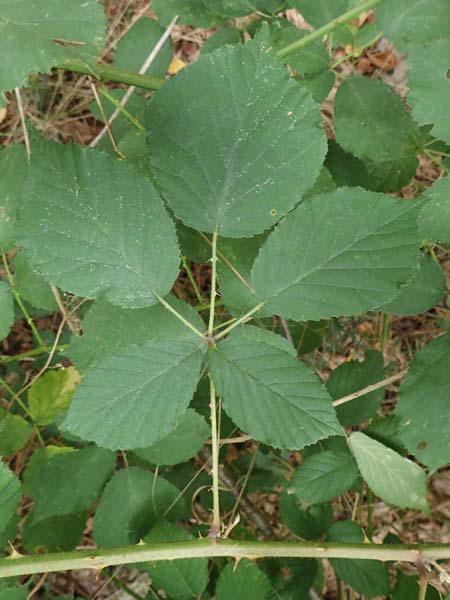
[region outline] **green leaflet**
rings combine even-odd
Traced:
[[[315,28],[319,28],[344,13],[349,7],[349,0],[289,0],[289,4],[294,7],[300,12],[307,22]]]
[[[33,553],[70,551],[82,542],[83,532],[86,527],[87,513],[83,513],[60,515],[40,520],[36,520],[32,511],[28,517],[24,525],[22,536],[24,546],[27,551]]]
[[[428,200],[420,212],[418,218],[419,230],[424,239],[431,242],[437,242],[450,243],[450,178],[443,178],[436,181],[427,191],[424,196]]]
[[[177,276],[180,260],[174,225],[170,219],[158,195],[149,180],[127,165],[105,154],[72,145],[58,145],[36,137],[33,146],[33,154],[18,215],[17,238],[32,268],[40,272],[49,282],[75,294],[92,298],[104,293],[105,298],[115,304],[133,308],[148,306],[157,303],[157,295],[166,296]]]
[[[29,440],[33,432],[33,426],[21,416],[9,413],[8,412],[0,422],[0,454],[7,456],[25,447]]]
[[[247,600],[250,598],[253,600],[267,600],[272,592],[272,587],[269,579],[266,574],[259,570],[255,562],[251,563],[248,559],[242,559],[237,564],[229,563],[221,572],[216,587],[216,596],[217,600]]]
[[[48,72],[52,66],[73,57],[84,59],[94,58],[104,45],[106,22],[101,5],[95,0],[50,0],[43,2],[36,0],[0,0],[0,55],[12,58],[1,62],[0,69],[0,92],[23,86],[29,73]],[[77,47],[56,43],[55,40],[63,40],[77,43]]]
[[[419,596],[420,589],[419,582],[415,577],[409,576],[398,570],[396,583],[391,595],[391,600],[409,600]],[[442,596],[437,590],[437,589],[429,585],[426,591],[426,594],[424,600],[441,600]],[[444,600],[448,600],[448,596],[446,596]]]
[[[385,596],[389,594],[390,590],[390,586],[389,573],[386,565],[379,561],[374,560],[346,559],[330,559],[330,563],[334,570],[337,576],[348,584],[358,592],[371,598],[375,596]],[[356,523],[349,521],[342,521],[334,524],[327,533],[327,540],[339,543],[345,542],[352,543],[363,543],[365,537],[362,530]]]
[[[40,275],[31,269],[22,253],[18,252],[14,258],[14,280],[16,288],[21,298],[27,302],[32,306],[50,311],[58,310],[58,305],[50,286]]]
[[[246,335],[244,327],[243,333],[239,331],[224,341],[219,343],[216,350],[211,355],[211,367],[213,379],[219,394],[223,399],[223,408],[240,429],[251,435],[255,439],[278,448],[293,449],[300,449],[319,440],[335,435],[342,435],[342,430],[339,425],[328,394],[316,377],[304,364],[296,359],[284,346],[287,342],[281,337],[261,329],[258,334],[259,339]]]
[[[418,352],[411,364],[408,373],[399,390],[400,400],[397,409],[397,415],[402,419],[402,426],[400,432],[401,438],[410,453],[414,455],[433,472],[440,467],[450,463],[450,414],[448,398],[450,386],[450,376],[448,367],[450,356],[450,334],[445,334],[434,340]]]
[[[70,368],[48,371],[33,383],[28,392],[28,403],[30,415],[36,423],[41,426],[47,425],[52,423],[57,415],[68,408],[75,390],[79,383],[80,377],[74,366]]]
[[[420,258],[418,267],[411,280],[401,288],[400,294],[387,304],[383,305],[382,309],[386,312],[391,314],[400,315],[419,314],[427,311],[433,307],[442,299],[447,288],[445,275],[438,262],[428,255],[422,254]],[[440,224],[446,222],[441,213]]]
[[[362,159],[369,159],[375,161],[385,161],[403,159],[417,155],[421,141],[419,128],[405,108],[399,95],[395,93],[393,89],[380,81],[361,77],[351,77],[343,81],[337,92],[335,101],[334,124],[337,142],[345,151],[349,152]]]
[[[29,483],[29,493],[35,502],[33,513],[33,523],[58,516],[71,515],[89,510],[100,494],[106,482],[111,475],[115,467],[115,456],[112,452],[91,446],[80,450],[55,455],[42,465],[38,477],[33,477]]]
[[[14,245],[15,225],[17,205],[23,184],[27,165],[27,161],[25,149],[23,145],[15,144],[11,144],[6,148],[0,148],[0,171],[2,175],[0,179],[0,252],[4,253],[12,249]]]
[[[172,561],[160,561],[152,563],[145,563],[139,567],[148,573],[155,588],[164,590],[169,597],[175,600],[186,600],[199,597],[205,589],[208,581],[208,558],[195,558]],[[188,531],[167,521],[159,521],[144,538],[144,543],[153,544],[191,540],[195,538]]]
[[[450,38],[450,6],[447,0],[433,0],[432,11],[428,0],[385,0],[375,11],[377,22],[382,30],[384,36],[396,44],[401,51],[405,48],[405,42],[411,40],[420,44],[442,38]]]
[[[418,205],[411,201],[392,198],[357,188],[341,188],[333,192],[322,195],[302,204],[288,215],[268,237],[254,264],[251,283],[259,301],[265,303],[272,313],[295,320],[316,320],[327,317],[357,314],[378,307],[398,294],[401,285],[408,281],[417,262],[419,243],[416,224]]]
[[[94,537],[97,544],[102,547],[118,546],[137,543],[156,523],[159,519],[164,518],[176,520],[184,516],[185,508],[184,501],[176,487],[161,477],[156,477],[153,473],[137,467],[117,471],[106,487],[96,512],[94,522]],[[171,504],[175,503],[171,510],[165,515]]]
[[[356,360],[346,362],[333,370],[326,384],[327,389],[334,401],[362,389],[369,385],[383,380],[385,376],[382,353],[375,351],[368,351],[365,356],[365,360],[361,362]],[[384,397],[384,387],[371,393],[336,407],[338,417],[343,426],[357,425],[375,416]]]
[[[298,500],[294,494],[290,493],[283,493],[280,498],[279,507],[281,518],[286,525],[293,533],[306,540],[314,540],[321,537],[333,523],[333,511],[330,503],[318,504],[305,507],[300,505]]]
[[[47,445],[47,446],[36,449],[29,460],[26,468],[23,474],[22,481],[22,487],[25,494],[29,495],[33,485],[32,482],[34,478],[38,477],[43,465],[47,463],[51,458],[59,454],[76,451],[75,448],[68,446],[63,446]]]
[[[244,45],[228,46],[206,55],[174,77],[159,90],[150,104],[145,121],[152,150],[151,164],[164,196],[177,217],[187,225],[206,232],[218,231],[221,236],[236,237],[249,237],[272,226],[297,203],[303,193],[312,186],[320,171],[326,150],[325,134],[317,125],[320,121],[318,107],[305,90],[291,79],[276,57],[254,39]],[[192,89],[199,92],[193,96]]]
[[[341,495],[349,489],[356,482],[358,475],[358,470],[355,462],[350,453],[337,453],[330,451],[326,451],[318,453],[306,458],[297,468],[292,479],[292,485],[296,496],[312,504],[322,503],[330,500],[337,496]]]
[[[147,58],[149,53],[149,49],[153,48],[158,42],[164,32],[164,28],[159,25],[153,19],[144,17],[140,19],[132,26],[118,43],[114,55],[114,64],[121,68],[136,72],[140,70]],[[157,77],[164,78],[172,59],[173,45],[171,38],[169,37],[160,50],[145,74]]]
[[[0,531],[3,531],[8,525],[15,514],[21,495],[20,484],[17,478],[3,462],[0,462]]]
[[[354,455],[362,476],[374,493],[386,502],[393,504],[402,508],[415,508],[424,512],[428,511],[425,482],[425,472],[419,466],[377,441],[359,432],[354,432],[348,439],[349,446]]]
[[[241,31],[235,27],[227,27],[222,29],[221,29],[215,33],[207,39],[202,47],[202,53],[205,54],[212,52],[218,48],[228,44],[237,44],[242,43],[243,40]]]
[[[198,339],[187,341],[151,341],[141,346],[128,347],[103,360],[85,376],[77,390],[62,428],[73,434],[107,448],[116,449],[126,449],[145,448],[162,439],[173,430],[178,420],[186,411],[196,388],[204,349]]]
[[[210,435],[210,429],[204,418],[192,409],[188,409],[180,418],[177,422],[173,431],[150,447],[135,450],[135,454],[143,460],[155,465],[174,465],[189,460],[198,453]]]
[[[101,298],[92,305],[81,324],[83,336],[72,336],[70,344],[66,354],[75,364],[78,369],[82,374],[93,367],[105,358],[116,353],[126,345],[142,344],[152,340],[167,341],[177,341],[197,339],[197,335],[164,307],[159,304],[151,307],[140,309],[125,309],[112,305]],[[205,329],[204,323],[195,309],[171,295],[165,299],[172,307],[188,321],[201,331]]]
[[[29,595],[29,590],[27,586],[15,587],[8,586],[5,582],[0,589],[0,600],[26,600]]]
[[[0,281],[0,340],[4,339],[9,333],[10,329],[13,324],[15,319],[14,312],[14,306],[13,295],[9,284],[4,281]]]
[[[433,40],[430,44],[423,46],[408,46],[408,86],[409,90],[407,98],[412,110],[412,114],[420,124],[433,124],[432,136],[450,143],[450,116],[445,108],[450,94],[450,81],[448,77],[448,71],[450,67],[450,40]],[[447,22],[448,33],[450,38],[450,27],[448,23],[450,19],[450,9],[447,4],[448,17]],[[433,10],[429,13],[434,13],[435,9],[433,4]]]

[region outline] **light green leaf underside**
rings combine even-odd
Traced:
[[[208,582],[208,558],[195,558],[172,561],[161,561],[141,564],[138,568],[145,570],[149,575],[155,588],[164,590],[167,595],[175,600],[187,600],[200,597]],[[145,537],[144,542],[151,544],[186,541],[194,539],[192,535],[185,529],[166,521],[159,521]]]
[[[175,229],[160,198],[148,179],[127,165],[108,155],[72,145],[58,145],[35,136],[31,161],[22,199],[22,205],[18,213],[17,238],[31,266],[38,271],[50,282],[66,291],[92,298],[103,292],[106,298],[114,304],[132,308],[148,306],[157,303],[156,295],[166,296],[178,274],[179,255]]]
[[[221,571],[216,588],[216,596],[217,600],[248,600],[250,597],[253,600],[267,600],[272,592],[272,586],[269,579],[266,574],[259,570],[256,563],[243,559],[236,564],[230,563]]]
[[[178,74],[156,94],[147,111],[145,120],[152,150],[151,161],[155,175],[161,185],[163,194],[178,218],[189,226],[208,232],[218,231],[221,235],[231,237],[249,237],[270,227],[293,207],[318,176],[326,151],[325,132],[318,127],[320,120],[317,106],[305,89],[292,80],[274,55],[256,40],[243,45],[225,47],[205,56]],[[198,90],[194,96],[191,89]]]
[[[341,188],[332,193],[324,194],[302,204],[287,216],[269,236],[254,264],[252,275],[252,284],[258,301],[264,301],[272,313],[296,320],[314,320],[334,316],[348,316],[376,308],[390,300],[399,292],[400,286],[408,281],[418,260],[417,207],[414,202],[390,197],[356,188]]]
[[[411,45],[408,49],[408,86],[409,90],[407,98],[412,110],[412,114],[420,124],[433,124],[432,136],[450,143],[450,117],[449,112],[446,108],[450,97],[450,81],[448,77],[448,72],[450,68],[450,39],[435,41],[425,46],[419,46]],[[447,27],[450,35],[450,5],[448,5]]]
[[[17,478],[3,462],[0,462],[0,531],[3,531],[8,525],[15,513],[21,496],[20,484]]]
[[[354,432],[348,439],[349,446],[354,455],[362,476],[372,491],[384,501],[402,508],[414,508],[427,513],[428,509],[426,496],[425,473],[419,466],[377,441],[359,432]]]
[[[406,315],[423,313],[429,310],[437,304],[442,298],[447,287],[445,275],[438,262],[428,255],[421,255],[417,270],[414,272],[412,280],[402,287],[399,295],[390,302],[382,307],[385,312],[397,315]]]
[[[210,359],[213,379],[222,398],[224,410],[239,427],[255,439],[278,448],[293,449],[300,449],[319,440],[335,435],[342,435],[342,430],[338,422],[328,394],[316,377],[304,364],[300,362],[289,352],[280,347],[276,334],[261,330],[258,340],[239,333],[220,343]]]
[[[196,388],[204,349],[197,340],[185,341],[155,341],[139,346],[128,347],[102,361],[85,376],[75,394],[68,413],[62,427],[69,432],[103,447],[114,449],[126,449],[145,448],[162,439],[173,430],[178,420],[185,412]]]
[[[449,369],[450,353],[450,334],[445,334],[434,340],[419,352],[411,363],[407,376],[401,386],[399,392],[400,399],[397,409],[397,414],[402,420],[401,437],[409,452],[414,455],[433,472],[440,467],[450,463],[450,406],[449,402],[450,386],[450,373]]]
[[[73,57],[84,59],[93,58],[98,54],[104,43],[106,23],[102,7],[97,0],[47,0],[43,2],[39,0],[0,0],[0,55],[4,57],[0,64],[0,91],[23,86],[29,73],[48,72],[52,66]],[[61,40],[76,43],[76,47],[65,46],[54,41]]]
[[[72,336],[69,347],[65,354],[73,361],[79,371],[83,373],[90,369],[104,359],[114,354],[122,348],[129,345],[142,344],[152,340],[167,341],[172,341],[192,340],[197,339],[197,335],[164,307],[159,304],[151,307],[140,309],[126,309],[115,306],[100,298],[93,305],[81,323],[83,336]],[[171,295],[165,299],[179,314],[201,331],[205,329],[204,323],[195,309]]]
[[[418,127],[404,106],[401,99],[392,88],[378,80],[374,80],[363,77],[351,77],[343,81],[336,95],[335,103],[334,122],[336,140],[343,149],[362,159],[368,159],[376,161],[398,159],[416,155],[420,136]]]
[[[423,207],[419,214],[418,220],[419,226],[419,231],[425,240],[432,242],[450,243],[450,178],[446,177],[438,180],[427,191],[424,197],[429,199]]]
[[[33,514],[34,522],[57,516],[68,515],[89,510],[100,494],[104,485],[112,473],[115,467],[115,455],[111,452],[97,447],[89,447],[77,451],[64,453],[54,456],[40,467],[39,475],[30,481],[29,492],[35,503]]]
[[[203,417],[190,408],[186,413],[182,415],[176,423],[174,430],[158,442],[149,447],[135,450],[135,454],[143,460],[155,465],[173,465],[187,461],[197,454],[210,435],[210,429]]]
[[[337,453],[330,451],[326,451],[318,453],[306,458],[297,468],[292,479],[292,483],[296,496],[312,504],[315,504],[328,501],[346,492],[355,482],[358,476],[358,470],[355,462],[350,453]]]
[[[137,543],[155,524],[159,519],[164,518],[176,520],[184,516],[184,501],[176,487],[161,477],[157,477],[153,473],[137,467],[132,467],[118,471],[106,486],[94,519],[94,538],[97,544],[102,547],[120,546]],[[174,506],[165,516],[165,513],[174,501]]]
[[[14,305],[12,292],[9,284],[4,281],[0,281],[0,340],[4,339],[8,335],[12,325],[13,325],[15,319],[14,312]]]
[[[27,167],[27,159],[24,145],[20,144],[11,144],[4,148],[0,148],[0,171],[2,175],[0,178],[0,252],[4,253],[10,250],[14,245],[14,235],[17,205],[24,181],[24,178]],[[1,103],[1,94],[0,96],[0,105]]]

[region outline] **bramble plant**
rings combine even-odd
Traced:
[[[105,569],[125,563],[149,573],[154,588],[177,600],[192,598],[298,599],[316,596],[323,585],[322,559],[327,557],[338,579],[364,597],[435,598],[429,579],[438,575],[445,589],[449,544],[402,544],[402,537],[374,542],[373,500],[428,516],[427,479],[450,464],[450,337],[444,272],[435,253],[447,255],[450,242],[450,122],[448,114],[450,53],[450,3],[446,0],[267,0],[153,0],[151,8],[158,20],[141,17],[118,42],[111,65],[96,59],[105,46],[105,15],[97,0],[0,1],[0,90],[0,103],[18,103],[26,143],[1,148],[0,213],[0,337],[5,340],[16,320],[24,320],[35,342],[19,354],[5,345],[2,354],[0,452],[9,460],[0,469],[0,540],[5,552],[0,564],[0,598],[26,599],[29,591],[20,576],[83,568]],[[91,111],[105,126],[89,148],[47,140],[24,115],[21,89],[52,69],[89,75],[95,99]],[[383,332],[361,360],[343,361],[323,383],[314,369],[310,354],[326,342],[328,329],[346,316],[352,331],[367,312],[378,317]],[[395,371],[383,356],[391,315],[416,315],[442,303],[432,340],[403,358],[407,370]],[[338,69],[340,63],[354,61],[383,36],[408,58],[408,91],[406,99],[381,80]],[[173,54],[170,34],[175,23],[218,30],[204,45],[200,58],[166,80]],[[281,538],[243,492],[276,493],[285,533]],[[405,199],[400,192],[416,174],[421,155],[436,163],[441,177],[429,188]],[[238,453],[235,484],[223,466],[228,448],[246,443],[250,452]],[[326,134],[320,107],[335,85],[334,113]],[[388,385],[401,381],[395,411],[381,406]],[[92,514],[95,548],[77,549]],[[310,28],[304,31],[285,18],[287,8],[296,8]],[[35,319],[53,313],[53,328],[44,330]],[[404,575],[399,563],[413,562],[416,576]],[[346,48],[344,57],[336,61],[336,48]],[[104,81],[135,87],[104,87]],[[25,512],[23,496],[34,504]]]

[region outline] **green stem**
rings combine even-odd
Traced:
[[[153,292],[160,303],[170,312],[190,329],[200,337],[204,340],[205,335],[201,332],[193,325],[172,307],[166,300],[158,295],[154,292]]]
[[[182,261],[183,267],[194,290],[197,299],[200,304],[203,304],[203,299],[190,267],[187,258],[184,256],[182,256]]]
[[[147,75],[143,75],[108,64],[93,63],[89,64],[78,60],[70,60],[57,66],[58,69],[67,70],[88,75],[96,79],[131,85],[145,89],[152,90],[159,90],[166,80]]]
[[[10,269],[6,255],[2,253],[2,260],[6,275],[11,288],[12,293],[26,320],[31,329],[34,336],[41,347],[46,346],[30,315],[25,306],[15,286],[15,282]]]
[[[247,557],[254,559],[267,557],[278,558],[335,558],[372,559],[384,561],[404,561],[414,563],[426,560],[442,560],[450,558],[450,544],[443,545],[427,544],[416,545],[350,544],[340,544],[325,542],[297,542],[287,541],[277,542],[263,541],[211,540],[206,538],[198,540],[157,544],[139,544],[125,547],[83,550],[26,556],[14,555],[0,560],[0,578],[86,568],[102,569],[108,566],[142,562],[204,557],[226,557],[230,558]]]
[[[20,397],[9,385],[1,376],[0,378],[0,386],[5,388],[12,397],[12,401],[17,401],[17,402],[25,414],[31,421],[37,437],[41,446],[45,446],[45,444],[41,434],[38,426],[35,422],[27,407]]]
[[[218,235],[216,230],[213,234],[212,243],[212,256],[211,261],[212,265],[211,282],[210,307],[209,317],[208,332],[208,337],[212,339],[214,331],[215,307],[216,298],[217,290],[217,247]]]
[[[378,5],[382,3],[385,0],[366,0],[366,1],[336,18],[320,28],[291,44],[279,50],[276,54],[279,58],[285,58],[298,50],[322,38],[335,30],[341,25],[345,24]]]
[[[0,364],[6,364],[28,358],[50,353],[52,351],[52,347],[48,346],[42,346],[16,355],[6,356],[0,356]],[[57,345],[56,350],[57,352],[64,351],[68,346],[68,344]]]
[[[219,434],[217,422],[217,407],[215,387],[211,375],[209,373],[210,389],[210,406],[211,422],[212,466],[211,470],[212,474],[213,513],[213,516],[209,536],[212,539],[217,539],[220,535],[220,507],[219,484]]]
[[[234,328],[248,320],[252,315],[258,311],[263,307],[265,303],[260,303],[252,309],[247,313],[238,319],[231,325],[219,334],[214,337],[216,341],[224,337],[230,333]]]
[[[99,87],[98,90],[100,93],[102,95],[121,113],[140,131],[145,131],[145,129],[138,120],[134,118],[124,106],[122,106],[120,102],[110,94],[108,92],[104,87]]]

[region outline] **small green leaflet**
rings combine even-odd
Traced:
[[[427,513],[428,509],[425,481],[425,473],[419,466],[377,441],[359,432],[354,432],[348,439],[349,446],[354,455],[362,476],[372,491],[384,501],[402,508],[414,508]]]
[[[29,591],[28,586],[14,587],[7,586],[0,589],[0,600],[26,600],[29,596]]]
[[[318,107],[307,91],[292,80],[272,52],[255,40],[243,45],[224,47],[204,56],[166,83],[156,94],[147,111],[145,120],[151,148],[151,164],[164,196],[179,219],[189,226],[211,233],[217,230],[222,237],[249,237],[272,226],[297,203],[303,193],[312,186],[320,171],[326,151],[325,132],[319,128],[320,118]],[[192,88],[199,92],[193,95]]]
[[[420,212],[418,217],[419,231],[425,240],[432,242],[450,243],[450,177],[437,180],[427,191],[424,196],[428,200]]]
[[[349,0],[289,0],[289,4],[297,9],[309,24],[316,28],[321,27],[342,14],[349,8]]]
[[[450,94],[450,81],[448,77],[448,72],[450,68],[450,39],[445,40],[434,40],[426,46],[408,46],[408,86],[409,90],[407,98],[412,110],[412,114],[420,124],[433,124],[432,136],[450,143],[450,116],[446,107]],[[448,7],[447,27],[450,36],[450,7]],[[434,13],[435,9],[433,4],[433,10],[427,12]]]
[[[196,388],[204,349],[198,339],[189,341],[151,341],[141,346],[128,347],[102,361],[85,376],[75,394],[67,416],[62,425],[63,429],[103,447],[114,449],[126,449],[145,448],[159,441],[173,430],[178,420],[185,412]]]
[[[0,179],[0,252],[5,253],[12,249],[14,245],[14,234],[17,205],[24,181],[24,177],[27,167],[27,161],[25,147],[20,144],[10,144],[5,148],[0,148],[0,171],[2,175]],[[0,95],[0,104],[1,102],[1,93]]]
[[[57,415],[69,407],[74,392],[80,381],[80,376],[74,367],[68,367],[70,368],[48,371],[35,381],[28,391],[28,403],[30,415],[38,425],[43,426],[52,423]]]
[[[86,523],[88,516],[86,512],[81,513],[62,515],[46,518],[42,520],[36,520],[32,511],[25,522],[22,534],[22,540],[25,548],[28,552],[35,553],[68,551],[73,549],[82,542],[83,532],[86,527]]]
[[[76,449],[70,446],[63,446],[47,445],[47,446],[36,449],[29,460],[22,477],[22,487],[25,494],[30,496],[30,490],[33,489],[33,480],[37,477],[39,477],[40,472],[44,465],[56,455],[76,451]]]
[[[73,145],[59,145],[34,136],[31,161],[20,208],[18,212],[17,239],[33,269],[37,270],[50,282],[66,291],[91,298],[103,293],[107,300],[124,307],[137,308],[157,303],[157,295],[166,296],[178,274],[180,260],[174,224],[170,219],[159,196],[148,179],[123,162],[105,154]]]
[[[16,288],[21,298],[27,302],[32,306],[50,311],[58,310],[58,305],[54,295],[50,286],[40,275],[31,269],[22,253],[20,251],[15,255],[13,264],[14,268],[14,279]]]
[[[204,0],[152,0],[152,10],[157,16],[162,25],[166,27],[176,15],[178,15],[180,24],[207,28],[216,26],[225,22],[227,18],[210,9]]]
[[[8,413],[0,420],[0,454],[7,456],[25,447],[33,432],[33,425],[19,415]]]
[[[141,564],[139,568],[144,570],[149,574],[154,588],[163,590],[171,598],[175,600],[187,600],[201,596],[208,582],[208,558],[195,558],[193,559],[184,559],[173,561],[160,561]],[[193,536],[185,529],[166,521],[159,521],[144,538],[144,543],[153,544],[194,540]]]
[[[314,540],[320,538],[333,523],[333,511],[330,503],[318,504],[307,506],[301,506],[296,496],[292,493],[283,493],[280,498],[279,505],[280,514],[283,521],[292,532],[302,538],[308,540]]]
[[[336,316],[349,316],[379,307],[397,295],[401,285],[409,280],[418,259],[417,204],[408,200],[394,198],[356,188],[340,188],[333,192],[319,196],[302,204],[289,214],[268,237],[254,264],[251,282],[258,301],[265,303],[272,313],[294,320],[304,321]]]
[[[94,522],[94,538],[97,544],[102,547],[111,547],[137,543],[156,523],[159,519],[164,518],[176,520],[182,518],[185,512],[185,505],[178,489],[166,480],[138,467],[132,467],[117,472],[106,486],[101,500],[96,512]],[[173,507],[168,511],[173,502]]]
[[[251,562],[247,559],[242,559],[236,564],[233,562],[228,564],[221,572],[216,587],[216,600],[250,600],[267,600],[272,592],[272,586],[269,579],[266,574],[259,569],[255,562]]]
[[[21,495],[20,484],[17,478],[3,462],[0,462],[0,531],[3,531],[8,525],[15,514]]]
[[[48,72],[53,65],[63,62],[70,58],[90,59],[96,56],[104,44],[106,23],[101,4],[94,0],[24,0],[0,0],[0,55],[10,59],[1,61],[0,70],[0,92],[24,85],[29,73]],[[56,40],[70,42],[66,45],[60,44]]]
[[[245,333],[245,327],[243,332],[238,332],[218,344],[216,351],[211,354],[211,366],[212,376],[219,394],[223,399],[223,408],[234,422],[243,430],[255,439],[278,448],[291,449],[300,449],[319,440],[335,435],[342,435],[342,429],[339,425],[329,396],[315,375],[289,351],[279,345],[287,343],[283,338],[267,331],[259,330],[258,339]]]
[[[243,40],[241,31],[235,27],[227,27],[219,30],[207,39],[202,47],[201,52],[205,54],[212,52],[218,48],[228,44],[237,44],[242,42]]]
[[[432,341],[416,355],[410,366],[408,373],[399,390],[400,399],[396,414],[402,419],[401,438],[410,453],[414,455],[433,472],[439,468],[446,465],[450,462],[450,408],[449,404],[450,372],[448,367],[450,358],[450,334],[445,334]]]
[[[378,80],[374,80],[363,77],[350,77],[342,82],[337,92],[335,101],[334,124],[337,143],[345,150],[362,159],[369,159],[375,161],[402,159],[416,155],[419,151],[420,135],[419,128],[405,108],[400,97],[392,88]]]
[[[2,340],[8,335],[12,325],[13,325],[15,319],[14,312],[14,308],[13,295],[9,284],[4,281],[0,281],[0,340]]]
[[[193,410],[189,408],[186,413],[180,417],[175,426],[174,430],[158,442],[149,447],[135,450],[135,453],[139,458],[152,464],[161,465],[175,465],[186,461],[190,459],[198,453],[210,435],[210,429],[204,418]]]
[[[296,496],[312,504],[320,503],[328,501],[344,493],[356,482],[358,475],[358,471],[356,463],[350,453],[340,453],[329,451],[314,454],[303,461],[297,468],[292,479],[292,485]]]

